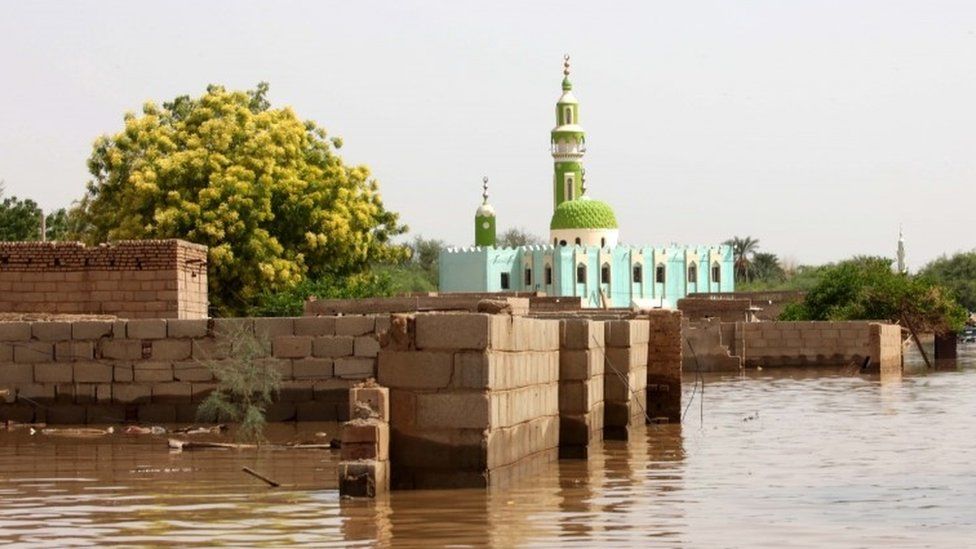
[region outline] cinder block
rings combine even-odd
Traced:
[[[185,340],[162,339],[152,342],[152,358],[156,360],[161,360],[165,361],[170,360],[176,361],[189,359],[192,354],[192,344],[190,340]]]
[[[12,385],[17,386],[24,384],[31,384],[34,380],[34,366],[30,364],[21,364],[8,362],[0,364],[0,387]]]
[[[153,362],[141,361],[133,364],[134,382],[170,382],[174,380],[172,363],[166,362]]]
[[[55,357],[58,362],[69,362],[81,360],[92,360],[94,357],[94,344],[90,341],[60,341],[55,344]]]
[[[116,363],[113,367],[113,381],[118,382],[132,382],[134,379],[133,365],[129,364],[120,365]]]
[[[312,346],[312,338],[307,336],[278,336],[274,339],[273,350],[274,357],[279,358],[303,358],[307,357],[311,354]]]
[[[28,322],[0,322],[0,341],[27,341],[31,339],[31,324]]]
[[[599,349],[592,349],[590,350],[564,350],[560,351],[559,356],[560,365],[559,376],[559,380],[585,380],[596,375],[602,374],[604,370],[603,363],[605,359],[603,351]]]
[[[334,376],[345,379],[365,379],[376,376],[376,360],[368,358],[348,357],[335,359],[334,366]]]
[[[312,358],[296,359],[292,364],[292,375],[296,380],[309,379],[324,379],[332,377],[333,373],[333,363],[332,359]]]
[[[22,385],[17,388],[17,395],[18,399],[27,402],[39,401],[44,402],[52,402],[55,398],[55,384],[41,384],[28,384]]]
[[[173,376],[176,381],[193,382],[209,381],[213,380],[213,375],[210,369],[204,365],[194,361],[178,362],[173,363]]]
[[[345,460],[368,459],[376,459],[384,461],[389,460],[389,447],[390,441],[389,424],[384,421],[355,419],[344,424],[342,430],[342,438],[341,459]]]
[[[321,336],[315,338],[313,342],[313,355],[317,357],[328,357],[330,358],[353,355],[354,349],[354,338],[351,336]]]
[[[192,340],[192,358],[199,360],[220,360],[228,357],[228,345],[226,340],[209,337],[208,338],[196,339]]]
[[[365,336],[360,336],[355,338],[354,349],[355,356],[362,357],[376,357],[380,349],[380,345],[376,336],[370,335]]]
[[[95,340],[104,337],[112,337],[113,322],[109,321],[76,321],[72,323],[72,339],[79,340]]]
[[[371,316],[343,316],[339,317],[335,317],[335,335],[359,336],[374,332],[375,328],[375,317]]]
[[[14,362],[20,362],[26,364],[35,364],[43,362],[50,362],[54,360],[54,344],[46,341],[28,341],[21,343],[17,343],[14,347]]]
[[[274,317],[270,318],[254,318],[254,328],[256,336],[269,342],[278,336],[285,335],[295,335],[294,319],[290,318],[283,318]]]
[[[481,429],[486,429],[490,427],[489,401],[488,394],[481,392],[467,392],[465,393],[443,393],[421,394],[416,395],[416,423],[419,428]]]
[[[73,374],[72,365],[61,363],[39,363],[34,365],[34,380],[38,383],[69,383],[73,381]]]
[[[143,349],[141,341],[137,340],[121,339],[112,339],[103,341],[100,346],[100,352],[101,358],[120,360],[141,360],[143,355]]]
[[[230,334],[254,334],[254,319],[250,318],[216,318],[211,320],[213,327],[213,333],[218,336],[224,336]]]
[[[458,388],[477,389],[485,389],[492,388],[492,368],[490,351],[464,351],[453,354],[454,369],[453,374],[453,385]]]
[[[39,321],[31,323],[31,334],[33,339],[44,341],[61,341],[71,339],[72,328],[70,322],[47,322]]]
[[[72,365],[75,382],[94,383],[109,383],[113,381],[113,365],[96,362],[78,362]]]
[[[388,422],[390,417],[389,390],[387,387],[354,387],[349,390],[349,402],[351,413],[354,417],[360,417],[356,412],[363,407],[369,408],[370,417],[374,417],[380,421]]]
[[[172,338],[202,338],[208,336],[209,326],[209,319],[168,319],[166,327],[167,331],[167,337]]]
[[[294,335],[309,336],[330,336],[336,334],[336,317],[327,316],[325,317],[303,317],[294,319]]]
[[[372,498],[389,491],[389,461],[359,460],[356,461],[344,461],[339,463],[338,469],[340,495],[351,497],[363,497]]]
[[[279,400],[290,402],[305,402],[313,400],[313,390],[314,382],[307,380],[290,381],[282,382],[279,391]]]
[[[445,388],[450,384],[454,367],[454,354],[450,352],[420,351],[416,352],[406,351],[383,351],[378,354],[377,367],[377,380],[381,385],[394,388],[405,388],[428,389]]]
[[[127,338],[132,339],[162,339],[167,337],[167,321],[163,319],[142,319],[138,320],[129,320],[127,324],[126,331]]]
[[[165,382],[152,385],[151,390],[151,396],[152,402],[189,402],[191,399],[191,384],[184,382]]]
[[[490,316],[486,314],[444,314],[433,313],[417,315],[415,320],[416,332],[416,345],[418,349],[427,349],[480,350],[488,348],[491,337]]]
[[[574,349],[578,350],[596,348],[601,348],[605,346],[605,340],[603,322],[584,319],[565,319],[560,321],[560,347],[563,349]]]
[[[123,383],[113,383],[112,388],[112,398],[114,402],[127,404],[148,403],[151,397],[151,386],[147,384]]]

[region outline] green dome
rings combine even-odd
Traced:
[[[604,202],[583,197],[579,199],[564,202],[555,209],[550,226],[550,230],[567,229],[617,229],[618,225],[612,208]]]

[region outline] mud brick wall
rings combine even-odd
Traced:
[[[603,322],[585,319],[560,319],[559,382],[559,454],[561,458],[587,458],[590,443],[602,441],[604,424],[605,344],[605,328]]]
[[[207,282],[207,247],[179,240],[140,240],[136,241],[122,241],[91,247],[75,242],[0,242],[0,312],[84,314],[104,314],[127,318],[206,318],[208,305]]]
[[[605,320],[605,363],[604,386],[605,413],[604,437],[608,439],[627,440],[630,426],[645,423],[645,414],[647,407],[647,372],[649,345],[649,321],[643,319]]]
[[[752,301],[748,299],[720,299],[698,298],[683,298],[678,300],[677,307],[683,314],[685,319],[694,320],[699,320],[707,318],[716,318],[728,322],[747,321],[752,305]]]
[[[900,330],[897,326],[865,321],[831,322],[765,322],[736,324],[735,354],[742,356],[746,367],[797,366],[844,366],[854,363],[861,364],[865,357],[871,357],[872,370],[901,368],[901,349]]]
[[[375,376],[379,336],[389,325],[389,315],[370,316],[234,319],[152,319],[116,321],[40,322],[0,322],[0,389],[8,389],[6,401],[0,404],[0,420],[30,421],[54,423],[114,423],[128,421],[154,423],[194,421],[197,405],[217,386],[206,362],[232,360],[227,354],[227,334],[253,333],[268,344],[262,363],[281,372],[283,381],[278,399],[267,412],[269,421],[349,420],[348,388],[357,381]]]
[[[655,310],[648,313],[646,317],[649,325],[647,371],[647,414],[652,418],[667,418],[669,422],[681,422],[681,392],[683,356],[682,323],[683,314],[679,311]]]
[[[530,462],[555,459],[559,440],[559,322],[519,317],[470,313],[430,313],[411,315],[393,315],[390,332],[383,338],[378,363],[378,383],[390,388],[392,484],[394,488],[479,487],[499,484]]]

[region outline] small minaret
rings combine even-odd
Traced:
[[[585,134],[579,123],[579,103],[572,91],[573,86],[569,78],[570,72],[569,56],[565,55],[563,69],[562,94],[556,104],[556,125],[551,131],[551,152],[554,163],[553,190],[553,208],[557,207],[564,202],[579,198],[581,193],[582,159],[585,152]]]
[[[494,209],[488,202],[488,177],[483,177],[483,202],[476,212],[475,221],[475,246],[495,246],[496,242],[496,218]]]
[[[902,228],[900,225],[899,230],[899,235],[897,249],[897,272],[901,274],[907,274],[908,270],[905,260],[906,258]]]

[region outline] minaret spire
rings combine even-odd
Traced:
[[[563,56],[563,67],[562,94],[556,104],[556,125],[551,132],[551,152],[554,161],[553,202],[554,208],[565,202],[579,198],[582,193],[582,158],[585,151],[585,135],[579,123],[579,103],[572,91],[573,86],[569,79],[570,71],[570,55]]]
[[[475,246],[495,246],[496,242],[496,220],[494,208],[488,202],[489,195],[488,188],[489,178],[485,176],[482,181],[483,193],[482,191],[483,202],[476,212],[475,221]]]
[[[901,274],[905,274],[908,272],[906,262],[905,263],[906,258],[902,226],[899,224],[899,235],[897,249],[897,272]]]

